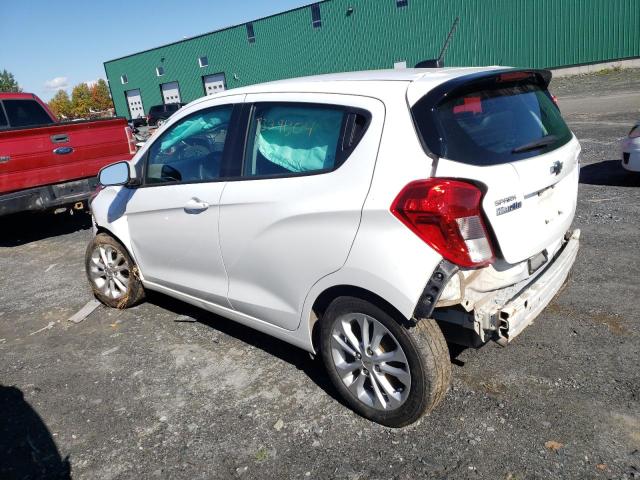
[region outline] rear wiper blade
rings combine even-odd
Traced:
[[[531,150],[544,147],[553,143],[557,140],[557,136],[551,134],[534,141],[527,143],[516,148],[512,150],[512,153],[520,153]]]

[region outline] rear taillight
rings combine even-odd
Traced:
[[[407,185],[394,200],[391,209],[392,213],[425,242],[436,250],[444,258],[460,266],[467,267],[480,267],[493,263],[495,257],[481,213],[481,204],[482,192],[474,185],[456,180],[432,178],[433,179],[415,181]]]
[[[135,154],[137,150],[135,138],[131,129],[128,125],[126,128],[125,126],[125,133],[127,138],[129,149],[129,153],[131,154]]]

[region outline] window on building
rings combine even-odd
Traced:
[[[248,42],[251,43],[255,43],[255,35],[254,30],[253,23],[247,23],[246,26]]]
[[[396,0],[396,5],[398,8],[403,7],[407,7],[408,5],[408,0]]]
[[[201,68],[209,66],[208,65],[208,60],[207,56],[201,56],[203,57],[199,57],[198,61],[199,65]]]
[[[156,69],[156,75],[159,77],[164,75],[165,71],[164,72],[164,67],[160,66],[159,65]]]
[[[122,76],[121,74],[120,80],[121,78],[121,82],[122,84],[126,84],[128,83],[128,79],[127,75],[123,74]]]
[[[320,8],[319,4],[313,4],[311,6],[312,20],[312,24],[313,28],[320,28],[322,25],[321,19]]]

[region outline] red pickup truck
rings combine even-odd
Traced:
[[[95,188],[97,172],[104,166],[117,161],[130,159],[136,151],[135,139],[124,118],[86,121],[58,122],[45,103],[32,93],[0,93],[0,216],[24,210],[43,210],[84,201]]]

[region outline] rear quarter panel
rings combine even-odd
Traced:
[[[341,269],[321,279],[313,286],[306,299],[301,317],[308,320],[302,322],[298,334],[311,345],[311,334],[316,318],[312,311],[315,300],[326,290],[332,287],[343,285],[359,287],[374,293],[388,302],[406,318],[411,318],[415,307],[431,275],[442,258],[390,213],[391,205],[402,188],[412,181],[431,177],[432,159],[425,154],[417,138],[406,100],[407,83],[401,82],[386,82],[385,91],[381,98],[385,102],[386,118],[370,190],[364,204],[360,226],[347,260]]]

